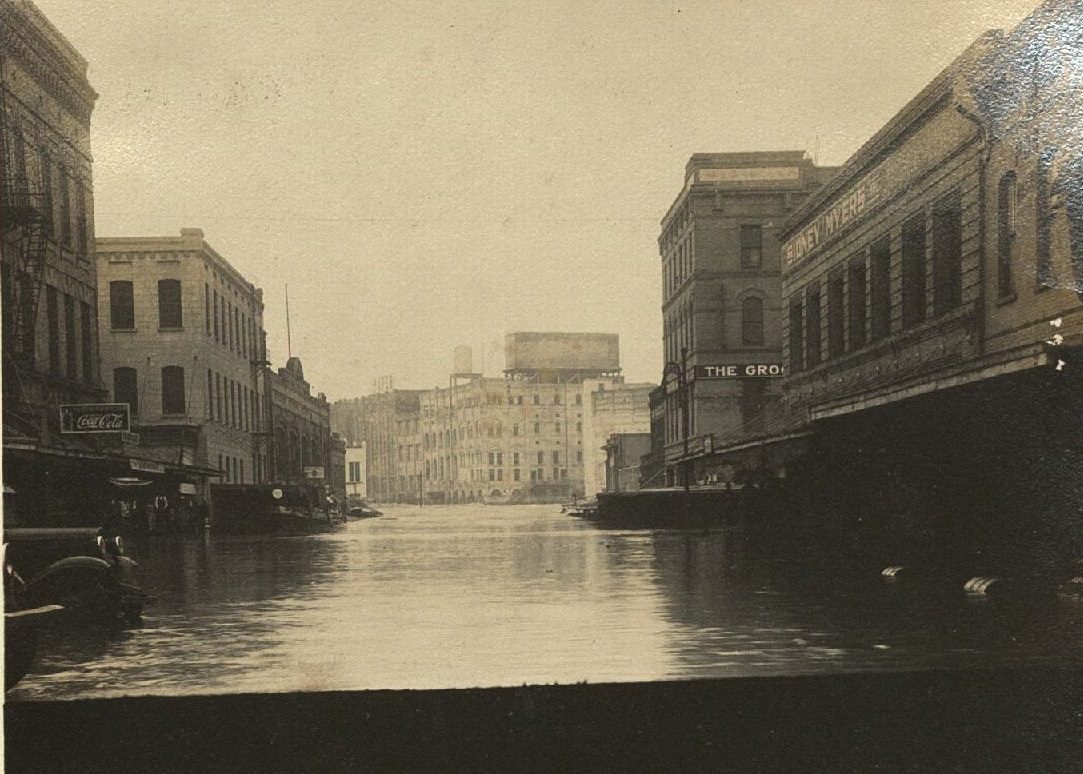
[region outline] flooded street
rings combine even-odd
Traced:
[[[912,669],[1083,663],[1083,602],[1052,598],[1040,605],[1006,605],[991,599],[930,598],[888,585],[873,574],[866,583],[844,584],[757,562],[730,532],[607,531],[559,513],[558,506],[462,506],[438,507],[388,506],[384,517],[351,522],[335,534],[290,538],[208,537],[131,542],[131,552],[142,565],[142,584],[158,598],[146,611],[143,628],[122,633],[86,632],[59,625],[50,631],[35,669],[8,695],[8,700],[81,698],[129,695],[464,687]]]

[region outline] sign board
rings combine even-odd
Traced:
[[[61,432],[66,434],[87,433],[108,433],[131,432],[129,404],[125,403],[112,403],[110,404],[61,404],[60,409],[60,422]]]
[[[306,479],[321,479],[325,478],[324,470],[324,466],[311,466],[304,468],[304,475]]]
[[[187,482],[181,482],[179,485],[179,493],[183,495],[197,495],[197,488],[195,484]]]
[[[163,464],[151,461],[134,459],[129,460],[131,470],[162,474],[166,472]]]
[[[757,378],[781,377],[785,375],[784,366],[780,363],[760,363],[758,364],[725,364],[695,365],[694,370],[694,378],[699,379]]]
[[[136,446],[140,445],[140,437],[138,433],[122,432],[121,435],[121,441],[125,444]]]

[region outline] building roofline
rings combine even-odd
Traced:
[[[780,238],[784,240],[807,224],[821,207],[894,150],[909,134],[909,129],[932,110],[936,110],[943,100],[951,98],[954,94],[958,76],[965,73],[968,67],[977,61],[1003,40],[1002,30],[993,29],[984,32],[900,109],[896,114],[853,153],[828,182],[810,196],[787,218],[780,231]]]
[[[198,250],[208,256],[226,273],[233,279],[247,288],[259,301],[261,308],[263,307],[262,288],[256,285],[249,280],[203,238],[203,230],[184,228],[179,236],[95,237],[95,253],[126,252],[140,248],[149,252],[170,250],[185,251]]]

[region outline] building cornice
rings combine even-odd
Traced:
[[[36,83],[85,124],[89,124],[91,113],[98,95],[87,80],[87,62],[41,12],[35,5],[27,0],[0,0],[0,51],[3,57],[20,63],[34,78]]]

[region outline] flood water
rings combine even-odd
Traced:
[[[209,536],[129,541],[130,553],[142,564],[141,584],[158,599],[146,610],[143,628],[122,632],[89,632],[58,623],[49,631],[35,670],[7,695],[8,700],[81,698],[128,695],[497,686],[912,669],[1006,666],[1026,664],[1083,664],[1083,602],[1050,597],[1040,603],[1014,604],[957,593],[932,597],[887,584],[875,574],[845,582],[799,568],[759,562],[736,534],[719,531],[613,531],[561,514],[557,506],[388,506],[384,517],[352,522],[335,534],[285,538]]]

